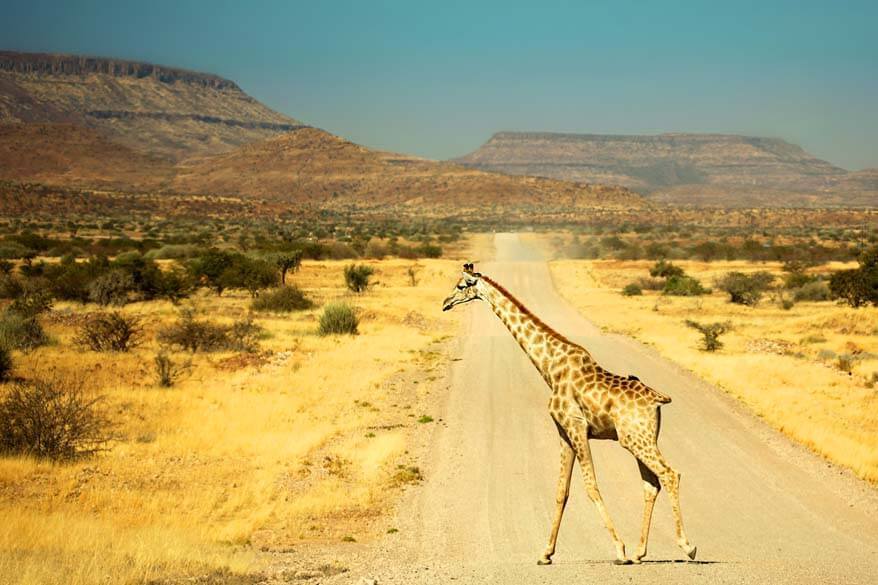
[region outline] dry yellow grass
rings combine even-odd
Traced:
[[[851,309],[829,302],[799,302],[790,310],[783,310],[777,302],[766,297],[754,308],[730,304],[720,290],[702,297],[671,297],[644,290],[644,296],[625,297],[620,294],[621,288],[640,277],[648,276],[649,261],[559,260],[550,263],[552,276],[560,292],[587,317],[607,330],[631,336],[657,349],[660,353],[735,396],[773,426],[832,461],[850,468],[863,479],[878,482],[878,392],[872,380],[878,368],[878,307]],[[780,265],[739,262],[703,262],[683,261],[675,263],[710,287],[717,276],[732,270],[747,272],[766,270],[780,274]],[[733,329],[721,338],[726,346],[714,354],[699,350],[700,334],[684,325],[686,318],[702,322],[731,321]],[[859,355],[850,374],[839,369],[837,360],[821,350]]]
[[[459,260],[419,260],[419,285],[409,286],[407,268],[416,262],[393,259],[373,262],[376,285],[362,296],[345,293],[342,273],[345,262],[308,262],[291,279],[319,304],[315,309],[289,315],[258,314],[255,321],[267,330],[259,355],[195,354],[191,374],[169,390],[156,387],[152,374],[156,329],[176,318],[177,308],[162,301],[125,306],[124,312],[140,315],[146,323],[148,343],[128,354],[84,353],[72,344],[76,317],[84,308],[62,303],[45,322],[56,343],[15,359],[17,374],[28,377],[53,369],[81,372],[105,397],[118,438],[107,452],[88,460],[58,466],[14,457],[0,459],[0,584],[65,583],[125,583],[199,575],[258,571],[254,550],[285,550],[301,540],[340,541],[344,536],[365,539],[386,528],[378,522],[407,478],[398,476],[398,466],[413,463],[406,450],[414,433],[426,431],[416,422],[431,384],[411,382],[414,377],[432,378],[441,358],[430,347],[454,331],[455,319],[439,312],[439,304],[456,276]],[[342,297],[361,309],[360,335],[322,337],[315,334],[321,304]],[[232,293],[219,298],[205,292],[194,299],[195,306],[214,320],[228,322],[245,314],[250,301],[246,293]],[[185,361],[189,354],[173,353],[174,361]]]

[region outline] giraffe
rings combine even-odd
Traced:
[[[671,402],[671,398],[647,386],[634,376],[625,377],[613,374],[599,366],[587,350],[556,332],[537,317],[497,282],[474,270],[473,264],[467,263],[452,295],[443,301],[443,311],[478,299],[487,302],[527,355],[551,390],[549,410],[560,436],[561,466],[556,495],[556,506],[547,546],[537,563],[541,565],[551,564],[555,550],[559,528],[568,497],[574,461],[578,459],[588,495],[595,506],[615,546],[617,564],[639,563],[647,555],[647,544],[654,504],[661,489],[666,488],[671,498],[678,546],[693,560],[696,555],[696,547],[690,544],[683,527],[679,498],[680,474],[670,467],[658,449],[657,442],[660,426],[660,406]],[[609,516],[596,482],[589,444],[590,439],[616,440],[635,457],[643,483],[644,505],[639,546],[633,560],[626,556],[625,547]]]

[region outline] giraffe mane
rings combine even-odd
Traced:
[[[586,351],[581,345],[574,342],[554,329],[543,321],[514,296],[504,287],[488,276],[482,274],[480,278],[490,284],[515,305],[519,310],[533,321],[536,325],[561,341]]]

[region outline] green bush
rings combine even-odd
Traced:
[[[127,316],[119,312],[99,313],[91,315],[87,321],[81,326],[75,340],[81,346],[97,352],[126,352],[140,344],[142,340],[142,328],[139,318],[132,316]]]
[[[0,394],[0,453],[31,456],[56,461],[70,460],[90,455],[102,449],[111,438],[109,421],[100,409],[101,397],[88,391],[82,378],[66,377],[56,374],[49,378],[17,382]]]
[[[681,277],[685,274],[682,268],[662,259],[655,263],[653,267],[650,270],[650,276],[658,278],[662,278]]]
[[[830,299],[830,289],[826,282],[818,280],[806,284],[793,290],[793,298],[795,302],[808,301],[825,301]]]
[[[638,284],[634,283],[630,283],[622,289],[622,296],[639,296],[643,294],[642,289]]]
[[[318,332],[320,335],[341,334],[349,334],[353,335],[358,333],[359,319],[355,309],[349,305],[344,303],[334,303],[326,306],[320,318]]]
[[[374,272],[372,266],[352,264],[344,268],[344,276],[346,285],[348,289],[356,293],[360,293],[366,290],[370,283],[370,279]]]
[[[135,291],[135,283],[131,274],[121,269],[113,269],[91,281],[88,286],[88,290],[89,300],[103,306],[111,305],[122,306],[128,302],[129,293]]]
[[[304,294],[301,290],[294,286],[283,286],[276,289],[266,292],[262,294],[251,302],[251,309],[255,311],[278,312],[290,312],[304,310],[311,308],[313,304]]]
[[[668,278],[662,290],[664,294],[674,296],[697,296],[709,293],[710,291],[704,288],[698,280],[692,277],[684,275],[675,275]]]
[[[755,273],[747,274],[739,272],[731,272],[726,274],[717,281],[717,287],[728,293],[730,297],[730,302],[750,306],[756,305],[773,282],[774,276],[767,272],[761,271]]]

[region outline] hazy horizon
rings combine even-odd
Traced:
[[[368,146],[440,159],[467,154],[498,131],[520,131],[606,134],[715,133],[777,137],[799,145],[814,155],[850,170],[878,166],[878,76],[875,71],[878,43],[871,26],[878,20],[878,6],[860,0],[830,7],[818,2],[781,1],[717,6],[692,1],[622,6],[610,2],[558,3],[533,9],[519,3],[444,3],[431,7],[396,2],[307,4],[275,2],[249,7],[232,3],[158,2],[147,5],[127,1],[67,3],[43,0],[26,2],[5,1],[1,48],[18,51],[73,53],[138,60],[217,74],[237,82],[247,93],[280,112]]]

